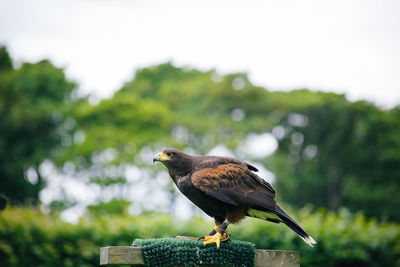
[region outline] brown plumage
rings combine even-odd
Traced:
[[[182,193],[207,214],[215,219],[216,227],[209,235],[221,233],[225,233],[227,223],[237,223],[246,216],[260,218],[271,222],[278,223],[282,222],[294,231],[308,244],[312,246],[315,242],[300,225],[283,210],[275,201],[276,191],[270,184],[262,179],[253,172],[259,171],[255,167],[243,161],[229,157],[203,156],[190,155],[169,147],[156,155],[153,160],[162,162],[167,168],[172,179]],[[204,243],[210,243],[215,242],[219,248],[219,238],[218,241],[208,241]],[[212,237],[206,237],[206,241]]]

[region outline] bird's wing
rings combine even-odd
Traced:
[[[191,181],[194,186],[208,195],[227,203],[248,208],[262,210],[274,210],[276,206],[275,197],[276,193],[273,187],[268,183],[249,170],[246,164],[227,162],[226,163],[214,165],[208,164],[208,166],[194,171],[191,176]]]

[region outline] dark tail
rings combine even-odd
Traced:
[[[284,223],[291,229],[299,235],[309,246],[313,247],[313,244],[316,244],[316,242],[300,225],[290,216],[278,205],[274,213],[279,216],[279,217],[282,221]]]

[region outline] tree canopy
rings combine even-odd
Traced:
[[[71,95],[77,85],[66,78],[63,70],[55,67],[50,61],[46,60],[35,63],[24,63],[18,68],[14,68],[7,51],[4,47],[0,49],[0,131],[1,135],[0,142],[0,188],[13,202],[20,203],[26,200],[30,200],[34,202],[38,199],[38,195],[44,184],[38,168],[41,162],[47,158],[51,158],[55,151],[61,144],[63,136],[68,129],[65,124],[67,106],[71,99]]]
[[[238,157],[258,163],[273,171],[276,177],[275,183],[281,200],[295,207],[301,207],[308,203],[334,210],[344,206],[354,211],[362,211],[371,216],[399,220],[400,197],[397,193],[400,187],[400,107],[384,110],[364,101],[350,102],[345,96],[332,93],[314,92],[304,89],[287,92],[273,92],[252,84],[244,72],[222,75],[214,70],[204,71],[186,67],[176,67],[170,62],[137,70],[131,80],[125,83],[115,95],[94,105],[85,99],[72,102],[71,95],[77,85],[65,78],[64,70],[54,67],[48,60],[35,63],[25,63],[15,70],[5,49],[1,49],[0,117],[1,137],[0,162],[1,188],[13,199],[21,201],[29,197],[36,198],[43,185],[38,169],[41,162],[48,157],[60,168],[67,163],[73,165],[75,171],[89,171],[90,181],[105,186],[127,183],[120,172],[99,172],[98,170],[129,164],[158,172],[156,168],[150,166],[151,158],[142,157],[148,152],[154,152],[164,147],[174,147],[188,151],[203,154],[220,144],[228,148]],[[278,148],[272,155],[262,157],[243,152],[241,148],[249,136],[270,133],[277,140]]]

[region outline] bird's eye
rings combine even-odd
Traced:
[[[171,152],[167,152],[169,153],[166,153],[168,157],[173,157],[174,154]]]

